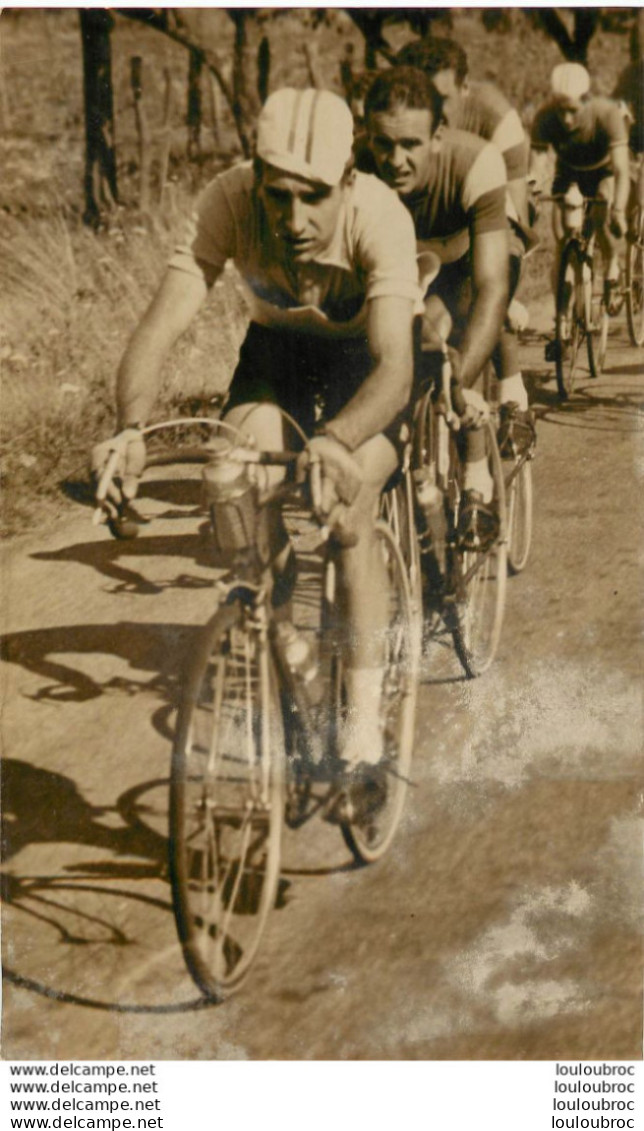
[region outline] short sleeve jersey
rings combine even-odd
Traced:
[[[466,253],[472,239],[482,233],[507,230],[506,201],[506,175],[503,161],[497,148],[464,131],[445,130],[430,170],[430,181],[424,190],[404,200],[413,218],[419,251],[430,248],[438,254],[443,262],[450,262]]]
[[[557,155],[559,165],[578,171],[590,171],[608,166],[611,161],[612,149],[627,144],[627,132],[623,112],[615,102],[605,98],[592,98],[581,106],[574,129],[568,133],[563,127],[552,103],[546,105],[536,114],[531,133],[531,146],[538,151],[552,147]]]
[[[613,98],[625,102],[632,116],[629,138],[629,145],[635,153],[644,153],[644,59],[640,59],[637,63],[632,64],[623,71],[613,94]]]
[[[176,250],[169,267],[200,276],[199,260],[221,270],[229,259],[234,262],[246,286],[252,318],[260,324],[331,337],[356,336],[363,332],[367,302],[378,297],[399,296],[418,302],[418,291],[414,233],[410,218],[394,192],[372,176],[358,173],[344,198],[332,239],[313,261],[290,270],[283,256],[280,241],[271,233],[256,184],[251,163],[233,167],[214,179],[202,194],[185,243]]]
[[[495,144],[501,153],[505,164],[508,181],[517,180],[526,176],[528,171],[528,148],[526,136],[520,117],[501,92],[490,83],[471,83],[460,100],[457,118],[451,122],[452,127],[469,132]]]

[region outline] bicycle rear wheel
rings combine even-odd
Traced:
[[[385,638],[385,658],[381,712],[385,743],[384,759],[376,768],[372,780],[369,776],[360,788],[363,793],[363,804],[358,805],[356,817],[341,823],[343,837],[358,861],[366,863],[374,862],[382,857],[391,844],[401,819],[408,787],[413,748],[418,678],[418,651],[413,624],[414,617],[405,564],[396,540],[389,525],[379,519],[375,528],[379,549],[388,580],[388,614]],[[342,684],[342,664],[339,656],[335,674],[335,707],[338,717],[337,733],[341,736],[344,699]]]
[[[507,572],[507,518],[504,476],[494,428],[490,420],[483,425],[488,464],[493,483],[493,505],[499,517],[499,535],[492,544],[480,550],[460,550],[457,536],[450,546],[452,589],[454,605],[455,623],[452,631],[456,651],[466,673],[471,678],[477,677],[489,668],[495,657],[499,644],[504,614]],[[453,529],[458,527],[456,515]]]
[[[583,258],[577,240],[570,240],[563,248],[557,281],[555,330],[556,336],[556,376],[558,389],[561,399],[568,399],[574,389],[578,360],[579,349],[585,333],[585,301],[583,271]]]
[[[626,270],[626,303],[629,334],[633,346],[641,347],[644,343],[644,211],[640,209],[634,241],[629,240],[627,247]]]
[[[218,1001],[242,984],[256,955],[269,912],[274,905],[279,877],[281,832],[283,817],[283,741],[281,715],[272,660],[265,635],[248,623],[241,601],[222,607],[203,630],[187,676],[172,758],[170,793],[170,871],[176,922],[188,970],[205,996]]]
[[[590,373],[593,378],[599,378],[603,371],[606,357],[610,319],[604,293],[604,275],[602,255],[596,244],[589,253],[592,257],[592,275],[585,300],[586,342]]]
[[[512,477],[506,489],[507,495],[508,523],[508,566],[511,573],[518,574],[525,568],[531,548],[533,521],[533,485],[531,460],[524,460],[511,472]]]

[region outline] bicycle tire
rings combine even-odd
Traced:
[[[454,624],[452,632],[456,652],[468,678],[476,678],[489,668],[497,653],[502,627],[505,603],[507,572],[507,509],[503,469],[493,424],[489,420],[483,425],[489,469],[493,482],[493,505],[499,517],[499,534],[495,541],[483,550],[460,550],[457,537],[450,546],[450,570],[452,581]],[[458,529],[458,521],[455,515],[453,526]],[[454,460],[458,456],[454,447]]]
[[[634,240],[628,240],[626,263],[626,300],[627,320],[630,340],[633,346],[640,347],[644,344],[644,210],[641,209]]]
[[[507,488],[508,532],[508,567],[510,572],[515,575],[523,571],[528,561],[532,541],[533,521],[533,493],[532,462],[525,458],[519,465],[518,469],[514,472]]]
[[[431,530],[424,530],[420,549],[420,576],[424,632],[429,637],[438,626],[443,598],[446,562],[447,525],[444,505],[435,515]],[[415,472],[432,466],[436,478],[437,453],[438,443],[436,431],[438,422],[431,389],[420,398],[415,412],[412,465]]]
[[[383,685],[383,722],[385,738],[385,755],[374,776],[375,804],[368,804],[359,818],[341,821],[341,831],[348,846],[359,863],[372,863],[382,858],[391,845],[401,820],[407,792],[413,752],[419,657],[413,630],[413,610],[405,563],[395,536],[386,521],[378,520],[374,527],[390,582],[389,626],[386,635],[387,652]],[[337,656],[334,677],[333,700],[337,720],[335,729],[338,736],[342,735],[344,704],[341,657]],[[372,786],[366,782],[365,789],[369,790]]]
[[[280,871],[280,846],[283,817],[283,744],[281,715],[273,662],[266,636],[246,623],[243,605],[239,600],[221,607],[203,629],[187,673],[172,756],[170,790],[170,874],[176,923],[188,970],[205,997],[218,1002],[242,984],[256,956],[269,912],[275,903]]]
[[[414,623],[419,649],[421,641],[422,625],[422,583],[420,553],[416,529],[412,476],[407,469],[399,480],[382,495],[380,509],[380,518],[389,525],[400,549],[406,569],[414,616]]]
[[[560,398],[566,400],[573,394],[579,351],[585,332],[585,299],[583,273],[583,257],[578,242],[573,238],[563,248],[557,281],[555,329],[556,341],[556,378]]]
[[[604,277],[602,257],[599,248],[594,245],[589,250],[589,254],[592,258],[592,266],[590,284],[585,283],[585,300],[586,344],[590,374],[595,379],[600,378],[604,368],[607,350],[610,319],[604,295]]]

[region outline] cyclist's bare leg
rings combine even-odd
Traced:
[[[465,487],[479,492],[486,503],[492,498],[493,484],[488,468],[485,435],[478,429],[468,429],[466,436],[465,477]],[[435,293],[425,298],[425,308],[422,327],[422,345],[427,348],[435,348],[453,337],[454,326],[451,314],[439,296]]]
[[[342,756],[351,767],[361,762],[374,763],[379,761],[383,752],[383,737],[380,719],[380,704],[385,661],[384,640],[387,622],[387,577],[374,530],[374,521],[378,513],[380,495],[385,484],[398,465],[395,449],[384,435],[376,435],[354,452],[354,458],[361,468],[363,480],[358,496],[348,510],[346,527],[358,536],[357,543],[340,551],[339,591],[346,630],[344,643],[345,683],[347,698],[347,731]]]
[[[610,206],[613,200],[614,192],[614,177],[608,177],[601,182],[597,190],[597,195],[602,198],[601,203],[594,204],[592,215],[597,234],[597,241],[601,250],[604,268],[604,277],[608,280],[617,280],[619,276],[619,250],[622,241],[614,236],[610,230]]]
[[[528,406],[528,398],[522,375],[519,354],[519,344],[516,332],[506,327],[501,332],[499,343],[494,352],[493,357],[495,369],[499,382],[499,398],[501,404],[515,402],[521,410],[526,410]]]
[[[551,282],[552,292],[556,299],[560,264],[563,245],[565,238],[565,232],[561,205],[557,202],[554,202],[552,210],[552,230],[555,243],[551,271]]]

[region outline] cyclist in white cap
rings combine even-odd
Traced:
[[[316,403],[323,405],[322,423],[310,445],[322,462],[324,510],[359,534],[358,543],[341,551],[348,645],[346,684],[350,725],[344,756],[348,768],[379,761],[384,750],[379,715],[383,673],[381,649],[385,619],[385,580],[372,529],[380,493],[399,461],[412,382],[412,324],[418,293],[413,224],[394,192],[374,178],[352,171],[353,125],[349,109],[339,97],[327,91],[282,89],[270,95],[258,119],[256,161],[238,165],[216,177],[203,191],[189,236],[172,258],[159,290],[126,349],[118,374],[118,423],[123,441],[122,494],[132,498],[145,455],[138,430],[149,417],[159,388],[162,363],[171,346],[190,324],[229,259],[235,263],[248,290],[252,318],[229,390],[226,418],[270,450],[285,446],[284,425],[278,406],[290,413],[310,437],[316,430]],[[272,533],[274,570],[273,604],[287,603],[295,580],[295,556],[276,512]],[[93,466],[100,471],[109,442],[94,449]],[[359,492],[350,506],[345,501],[357,487]]]
[[[605,98],[589,97],[590,77],[586,68],[577,63],[562,63],[555,67],[551,76],[551,99],[536,113],[531,132],[532,161],[531,170],[537,183],[544,180],[544,158],[550,146],[556,154],[555,178],[552,187],[553,194],[563,193],[576,182],[584,196],[600,196],[605,203],[595,207],[595,223],[604,260],[605,278],[608,295],[619,283],[618,243],[626,233],[626,213],[630,184],[627,130],[622,110],[615,102]],[[557,278],[559,253],[564,234],[560,209],[556,206],[553,211],[553,227],[557,248],[552,279]],[[552,348],[546,348],[546,357],[553,361]]]

